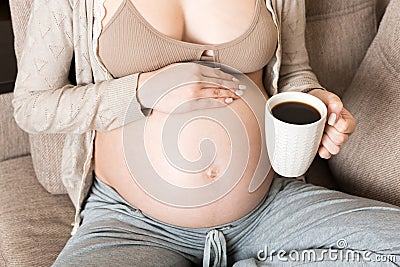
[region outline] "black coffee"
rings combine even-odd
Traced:
[[[274,117],[284,122],[288,123],[301,125],[308,124],[318,121],[321,117],[319,111],[313,107],[307,104],[299,102],[291,101],[283,102],[277,105],[272,108],[272,113]]]

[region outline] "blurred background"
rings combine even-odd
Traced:
[[[13,35],[10,15],[9,2],[6,0],[1,0],[0,3],[0,94],[13,91],[15,76],[16,78],[16,70],[17,72],[16,61],[13,46]]]

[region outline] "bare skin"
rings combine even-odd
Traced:
[[[124,159],[122,139],[122,127],[108,132],[97,132],[95,140],[94,167],[95,172],[100,179],[111,186],[127,200],[147,214],[159,220],[172,224],[187,227],[208,227],[230,222],[243,216],[256,206],[267,192],[272,179],[273,171],[269,173],[268,177],[256,192],[248,193],[248,187],[259,157],[261,147],[259,140],[260,132],[251,111],[240,98],[232,94],[234,101],[229,105],[241,118],[248,134],[250,140],[242,140],[250,143],[250,157],[248,166],[243,176],[233,190],[220,199],[210,204],[195,208],[183,208],[173,207],[159,202],[151,197],[141,190],[132,178],[126,165]],[[160,0],[152,1],[141,1],[131,0],[143,17],[162,33],[172,38],[188,42],[203,44],[217,44],[227,42],[241,35],[251,23],[252,18],[255,7],[255,1],[243,1],[235,0],[235,5],[230,1],[193,1],[177,0],[165,2]],[[173,183],[197,186],[206,184],[214,179],[218,179],[219,175],[226,167],[230,159],[230,145],[225,132],[218,125],[214,125],[205,119],[186,127],[179,141],[179,146],[186,157],[197,157],[198,150],[193,147],[193,143],[199,143],[201,138],[207,137],[213,140],[217,150],[217,155],[210,169],[186,179],[187,174],[175,169],[162,160],[161,142],[157,137],[161,131],[162,121],[169,115],[154,110],[149,119],[150,128],[146,137],[152,142],[146,142],[150,158],[154,159],[155,169]],[[102,23],[106,25],[120,4],[122,0],[109,0],[105,2],[106,15]],[[262,70],[247,75],[262,89]],[[128,127],[136,127],[134,122]],[[207,21],[201,18],[207,15]],[[206,132],[199,129],[208,129]]]
[[[260,139],[260,131],[252,113],[242,99],[233,93],[237,88],[239,84],[233,82],[230,89],[219,87],[221,95],[214,95],[212,90],[197,90],[205,97],[216,99],[224,103],[224,98],[233,97],[233,102],[226,105],[238,114],[247,133],[247,137],[243,137],[243,142],[249,142],[250,155],[247,167],[240,180],[234,188],[222,198],[207,205],[194,208],[181,208],[163,204],[145,193],[135,182],[130,173],[125,162],[123,150],[122,137],[123,132],[122,127],[108,132],[97,132],[95,140],[94,161],[94,171],[100,179],[112,187],[129,202],[150,216],[164,222],[185,227],[208,227],[228,223],[245,215],[257,205],[268,191],[274,171],[265,174],[266,178],[261,186],[255,192],[249,193],[248,188],[260,155],[261,146]],[[210,0],[202,1],[176,0],[169,1],[157,0],[148,1],[130,0],[149,23],[162,34],[178,40],[200,44],[218,44],[228,42],[241,35],[249,27],[255,7],[255,0],[251,1],[230,0],[214,1]],[[229,159],[231,149],[225,132],[218,125],[214,125],[206,120],[200,120],[186,127],[178,141],[183,155],[189,159],[197,159],[199,151],[194,144],[198,144],[203,137],[212,139],[216,147],[217,155],[209,170],[188,177],[185,172],[180,172],[168,164],[162,157],[161,142],[159,136],[162,131],[162,123],[169,115],[159,110],[155,109],[149,119],[149,128],[145,140],[147,151],[155,169],[169,182],[185,186],[197,186],[206,184],[215,179],[219,179],[219,174],[224,171],[229,161],[235,161],[234,157]],[[348,126],[344,132],[332,126],[327,127],[328,131],[323,137],[334,140],[350,135],[354,130],[354,120],[350,114],[348,119],[338,118],[335,123]],[[109,0],[105,2],[106,15],[102,23],[106,25],[123,0]],[[262,81],[262,69],[253,73],[246,74],[257,86],[267,99]],[[334,154],[347,139],[345,137],[342,141],[328,147],[321,145],[320,154]],[[332,104],[331,100],[340,105],[340,99],[333,99],[329,92],[315,92],[327,105]],[[140,89],[144,81],[157,72],[140,74],[138,90]],[[132,129],[142,122],[138,121],[126,126]],[[336,113],[341,114],[339,108]],[[172,96],[170,102],[175,100]]]

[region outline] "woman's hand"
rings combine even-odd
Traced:
[[[218,69],[195,63],[180,63],[172,64],[156,71],[140,74],[138,83],[137,96],[139,101],[144,107],[149,108],[165,113],[183,113],[201,109],[221,107],[228,105],[241,96],[244,92],[245,87],[239,84],[239,80],[232,75],[224,72]]]
[[[343,103],[338,96],[328,91],[315,89],[308,93],[317,97],[323,101],[327,107],[328,111],[327,118],[328,118],[326,127],[325,125],[325,130],[318,152],[321,158],[329,159],[331,155],[335,155],[339,153],[341,146],[348,141],[350,135],[354,132],[356,125],[355,119],[350,113],[350,112],[343,107]]]

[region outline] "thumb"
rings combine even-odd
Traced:
[[[327,105],[328,115],[327,113],[328,123],[331,127],[332,126],[336,123],[339,118],[343,108],[343,104],[340,99],[340,98],[335,95],[334,96],[336,97],[331,97],[328,103],[324,103]]]
[[[340,117],[343,108],[343,104],[340,98],[335,94],[328,91],[322,90],[316,90],[312,91],[313,95],[317,97],[324,102],[324,103],[327,107],[327,121],[329,125],[333,126],[337,121]]]

